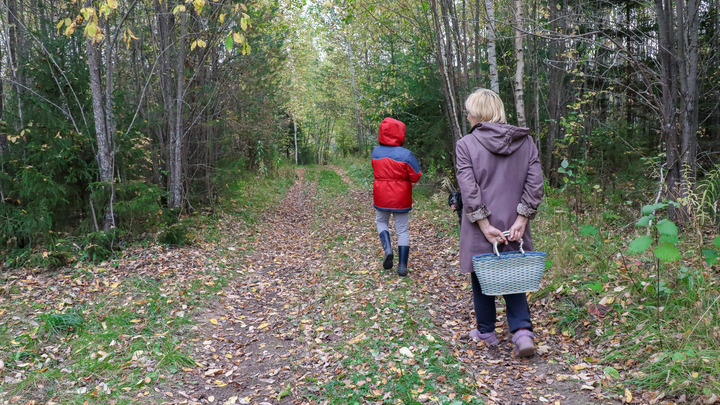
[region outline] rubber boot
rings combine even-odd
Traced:
[[[393,253],[390,236],[388,231],[382,231],[379,235],[382,246],[384,251],[383,266],[384,269],[391,269],[393,266],[393,257],[394,259]]]
[[[409,252],[409,246],[398,246],[398,251],[399,261],[397,269],[398,276],[405,276],[409,273],[407,267]]]

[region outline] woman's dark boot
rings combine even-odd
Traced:
[[[382,246],[384,251],[383,268],[387,270],[393,268],[393,252],[389,232],[387,231],[382,231],[379,235]]]
[[[409,246],[398,246],[399,264],[398,262],[397,272],[399,276],[405,276],[409,273],[407,267],[409,252]]]

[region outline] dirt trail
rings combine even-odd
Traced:
[[[570,368],[563,359],[584,354],[573,352],[571,343],[565,337],[552,334],[547,302],[535,302],[532,310],[537,323],[536,332],[542,354],[528,360],[513,358],[509,332],[502,333],[500,350],[492,351],[466,338],[473,324],[472,297],[468,277],[457,273],[457,239],[440,236],[430,217],[416,211],[411,216],[411,241],[410,276],[404,280],[381,268],[378,260],[380,248],[376,237],[371,209],[372,193],[366,190],[353,190],[334,205],[336,209],[318,213],[314,202],[317,185],[303,179],[303,172],[299,171],[297,181],[280,205],[269,210],[264,216],[251,255],[235,257],[237,276],[208,311],[199,315],[190,340],[183,343],[193,358],[202,366],[179,376],[175,382],[159,389],[158,402],[176,403],[251,404],[322,404],[324,398],[317,388],[340,373],[339,355],[332,350],[332,342],[353,339],[346,331],[346,309],[341,304],[329,309],[322,303],[327,291],[339,288],[371,297],[399,283],[410,283],[415,301],[428,304],[438,330],[432,331],[442,338],[478,384],[478,392],[488,403],[507,404],[557,403],[564,404],[609,403],[601,394],[598,371],[589,366]],[[368,277],[377,290],[361,293],[359,284],[327,279],[328,270],[338,265],[337,257],[351,258],[356,266],[347,270]],[[328,242],[340,236],[343,242],[327,249]],[[347,182],[347,176],[337,168],[333,169]],[[163,391],[177,394],[162,396]]]

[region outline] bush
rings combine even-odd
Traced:
[[[185,245],[189,244],[193,237],[189,230],[187,224],[180,222],[169,226],[160,232],[158,236],[158,241],[161,243],[172,246],[176,246]]]
[[[116,228],[111,230],[94,232],[87,235],[84,239],[81,258],[83,260],[89,260],[93,262],[100,262],[106,260],[112,255],[114,250],[117,246],[116,243],[119,236],[119,232]]]

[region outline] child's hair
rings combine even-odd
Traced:
[[[468,115],[468,119],[475,124],[481,122],[499,123],[506,124],[507,122],[503,102],[496,93],[488,89],[480,88],[474,91],[467,99],[465,103],[465,107]]]

